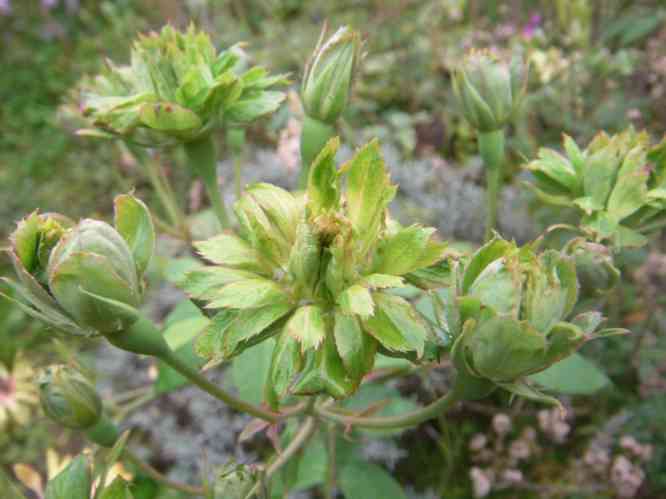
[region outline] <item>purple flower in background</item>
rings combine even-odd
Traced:
[[[59,0],[41,0],[41,5],[45,10],[49,10],[56,6],[57,5]]]
[[[528,39],[533,37],[537,29],[539,29],[541,25],[542,20],[542,16],[538,13],[532,15],[522,31],[523,36]]]
[[[11,5],[10,0],[0,0],[0,15],[4,15],[2,16],[8,15],[11,13],[12,9]]]

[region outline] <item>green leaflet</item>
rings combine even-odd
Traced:
[[[310,168],[307,190],[307,205],[312,216],[316,217],[330,211],[338,208],[340,196],[340,183],[337,168],[335,162],[335,156],[339,147],[339,140],[336,136],[328,142],[315,159]]]
[[[260,278],[260,276],[251,272],[247,271],[218,266],[214,267],[205,267],[191,271],[186,273],[183,279],[178,282],[178,286],[190,296],[197,299],[209,299],[219,289],[228,284],[243,280]]]
[[[445,244],[435,242],[430,239],[435,232],[435,228],[427,228],[417,225],[413,225],[400,231],[381,242],[377,250],[377,255],[373,271],[377,273],[400,275],[406,274],[434,264],[442,259]]]
[[[274,323],[289,313],[292,307],[284,304],[266,306],[258,309],[247,309],[243,310],[223,309],[214,317],[208,327],[203,331],[196,344],[196,350],[199,355],[216,363],[234,356],[246,348],[276,333],[277,330],[271,327]]]
[[[162,102],[144,104],[140,107],[139,114],[140,119],[143,124],[156,130],[163,131],[169,131],[186,132],[196,130],[202,126],[201,120],[197,114],[190,110],[174,103]]]
[[[152,219],[149,210],[143,202],[131,195],[119,195],[114,200],[114,224],[117,230],[126,241],[133,255],[139,275],[142,275],[146,270],[154,252],[156,235]]]
[[[272,276],[271,266],[261,258],[258,252],[253,249],[251,245],[237,236],[224,233],[207,240],[194,243],[195,248],[197,249],[200,255],[213,263],[239,269],[257,273],[263,275]]]
[[[348,288],[340,294],[337,302],[343,312],[350,315],[354,314],[359,316],[364,319],[372,315],[374,311],[374,303],[370,291],[361,285],[355,284]]]
[[[346,173],[347,181],[346,199],[347,203],[347,215],[351,222],[355,236],[358,240],[358,250],[360,255],[364,255],[378,236],[384,222],[385,210],[396,194],[397,187],[390,184],[390,180],[380,153],[379,144],[376,140],[371,142],[359,150],[352,159],[341,168],[341,172]]]
[[[400,297],[377,292],[372,295],[376,305],[375,313],[363,321],[364,330],[371,334],[382,345],[390,351],[403,352],[415,351],[418,357],[422,356],[427,335],[427,329],[410,303]]]
[[[244,309],[264,307],[270,305],[289,304],[290,298],[278,283],[267,279],[257,278],[233,282],[217,290],[207,293],[207,299],[211,300],[205,307],[211,309],[220,308],[231,308]]]
[[[259,118],[272,113],[276,111],[285,99],[285,94],[281,92],[267,91],[254,96],[240,99],[228,107],[225,113],[225,117],[229,122],[242,124],[252,122]]]
[[[313,349],[317,349],[323,341],[326,335],[326,322],[328,319],[324,316],[324,312],[321,307],[314,305],[306,305],[297,309],[285,326],[283,334],[286,334],[295,339],[301,344],[301,353]]]
[[[89,499],[92,482],[90,472],[86,458],[82,455],[80,455],[72,460],[69,465],[55,477],[48,482],[45,493],[45,499]]]
[[[371,371],[374,364],[377,347],[377,340],[362,330],[359,320],[352,315],[348,315],[340,310],[336,310],[335,315],[334,335],[337,351],[347,372],[357,386],[364,375]]]

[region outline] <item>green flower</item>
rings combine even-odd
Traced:
[[[564,155],[551,149],[541,149],[536,160],[529,163],[526,167],[533,175],[533,182],[527,184],[543,202],[556,206],[576,208],[580,215],[580,227],[597,242],[608,242],[616,248],[643,246],[647,241],[646,236],[662,228],[666,223],[666,140],[652,148],[646,132],[638,133],[631,128],[619,134],[610,136],[602,132],[582,151],[570,137],[564,136]]]
[[[361,42],[359,33],[351,30],[348,26],[342,26],[329,39],[324,42],[325,31],[324,31],[305,69],[301,92],[305,113],[312,118],[328,124],[333,124],[346,108],[350,97],[352,85],[361,57]]]
[[[509,61],[504,61],[497,55],[489,51],[471,50],[454,72],[453,79],[453,90],[466,119],[474,128],[481,132],[491,132],[504,128],[519,107],[526,89],[528,78],[528,67],[520,56],[515,56]]]
[[[149,212],[142,202],[130,195],[122,195],[115,198],[115,228],[104,222],[87,219],[75,224],[61,215],[33,213],[21,222],[10,238],[11,246],[8,251],[21,284],[6,280],[15,289],[18,300],[7,297],[18,304],[24,311],[60,330],[79,335],[108,334],[123,330],[136,321],[136,308],[140,305],[144,288],[142,278],[153,252],[155,240],[154,230]]]
[[[520,395],[540,400],[553,401],[525,382],[526,376],[539,372],[575,352],[585,341],[589,340],[602,321],[601,315],[593,311],[569,318],[578,300],[578,286],[574,258],[550,249],[538,255],[531,246],[520,247],[497,237],[475,252],[460,277],[458,297],[449,304],[447,316],[451,330],[456,337],[452,354],[454,361],[464,377],[481,379]],[[607,330],[598,334],[611,334],[619,331]]]
[[[426,287],[440,287],[448,282],[450,273],[444,254],[445,245],[433,239],[435,230],[417,225],[403,227],[388,217],[387,207],[397,190],[391,185],[376,141],[367,145],[339,170],[334,163],[338,140],[332,139],[313,163],[305,196],[297,196],[272,185],[262,184],[251,186],[235,207],[241,228],[239,236],[225,233],[196,245],[201,255],[216,265],[190,272],[182,286],[194,298],[207,303],[206,308],[218,311],[196,345],[199,354],[215,363],[235,356],[247,348],[270,338],[275,339],[267,397],[273,405],[285,394],[312,394],[324,392],[338,398],[346,397],[357,388],[363,376],[372,369],[377,352],[419,360],[439,341],[429,326],[417,313],[411,303],[391,290],[412,283]]]
[[[270,76],[262,67],[253,67],[238,75],[239,58],[234,48],[217,53],[208,35],[191,26],[184,34],[167,25],[160,32],[138,37],[132,49],[130,66],[119,66],[109,63],[107,70],[96,78],[93,84],[84,90],[83,111],[97,129],[80,131],[84,134],[122,138],[137,144],[151,147],[168,145],[196,140],[223,124],[245,124],[276,110],[284,98],[284,93],[267,90],[276,85],[287,83],[284,75]]]
[[[79,430],[91,428],[99,421],[102,415],[102,402],[93,385],[78,370],[62,365],[49,367],[43,374],[38,382],[42,408],[49,418],[65,427]]]

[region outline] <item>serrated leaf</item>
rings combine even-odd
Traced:
[[[240,353],[237,357],[233,359],[231,373],[233,383],[236,388],[241,399],[254,404],[261,404],[264,398],[264,391],[265,385],[268,379],[273,351],[275,347],[275,342],[271,337],[265,341]]]
[[[143,202],[131,195],[119,195],[114,200],[114,223],[116,228],[127,243],[132,253],[138,271],[140,275],[144,273],[149,264],[155,249],[155,231],[149,210]]]
[[[202,122],[198,115],[188,109],[171,102],[158,102],[156,103],[146,103],[142,105],[139,110],[139,117],[142,123],[155,130],[180,132],[193,131],[198,129],[202,126]]]
[[[276,111],[285,99],[285,94],[281,92],[271,91],[265,91],[253,96],[238,100],[229,106],[225,111],[224,118],[230,122],[235,123],[249,123],[261,117]]]
[[[396,288],[405,286],[404,278],[394,275],[374,273],[376,274],[371,274],[362,278],[361,283],[364,286],[377,289],[388,288]]]
[[[374,337],[387,349],[391,351],[402,352],[415,351],[419,357],[423,354],[427,332],[426,328],[409,302],[400,297],[377,292],[372,295],[376,306],[375,313],[363,321],[363,328]]]
[[[321,307],[314,305],[306,305],[297,309],[285,326],[283,334],[286,334],[295,339],[300,343],[302,352],[312,349],[316,349],[320,346],[326,335],[326,327],[324,313]]]
[[[210,266],[187,272],[184,276],[176,285],[193,298],[206,299],[212,299],[210,294],[228,284],[249,279],[259,278],[258,275],[248,271],[218,266]]]
[[[347,203],[347,215],[351,222],[355,234],[359,240],[359,255],[364,255],[377,238],[385,217],[385,211],[397,191],[397,187],[391,184],[379,147],[379,143],[375,139],[359,150],[351,160],[342,167],[341,172],[346,173],[347,179],[346,199]],[[390,271],[385,273],[397,274]]]
[[[196,242],[194,245],[200,254],[202,256],[213,263],[238,269],[245,270],[267,276],[272,276],[271,266],[267,264],[256,250],[252,248],[250,244],[238,237],[232,234],[224,233],[205,241]]]
[[[300,354],[300,345],[297,340],[283,331],[278,337],[275,348],[272,353],[270,369],[269,373],[270,385],[266,387],[266,396],[272,407],[277,408],[279,399],[284,396],[293,380],[296,373],[299,372],[302,366],[302,358]]]
[[[618,220],[620,220],[636,212],[645,202],[645,196],[647,192],[647,181],[650,174],[649,168],[646,168],[646,154],[645,149],[641,146],[637,146],[627,153],[621,166],[618,173],[618,179],[608,199],[607,208],[609,214]]]
[[[315,217],[338,207],[340,196],[340,184],[338,172],[335,162],[335,158],[339,145],[339,139],[334,136],[325,146],[317,156],[313,162],[310,168],[307,190],[307,205],[311,213]]]
[[[45,499],[89,499],[90,490],[92,485],[91,480],[90,470],[86,459],[83,455],[79,455],[70,462],[64,470],[48,482],[45,493]]]
[[[377,256],[373,270],[377,273],[403,275],[434,264],[442,259],[446,245],[430,240],[436,229],[423,227],[418,225],[413,225],[399,231],[381,243],[377,251]]]
[[[358,384],[365,374],[371,371],[374,364],[377,348],[377,341],[371,336],[363,331],[357,318],[336,310],[335,317],[334,334],[336,347],[345,368],[350,377],[356,385]]]
[[[467,294],[470,288],[481,272],[492,262],[502,257],[510,250],[515,249],[515,245],[499,238],[494,238],[475,252],[465,270],[462,285],[462,290],[463,294]]]
[[[212,301],[205,307],[209,309],[222,308],[234,308],[241,309],[258,308],[270,305],[289,303],[290,298],[280,285],[271,280],[257,278],[237,281],[227,285],[217,290],[212,291],[207,294],[207,298]]]
[[[374,303],[370,291],[361,285],[355,284],[343,291],[338,298],[337,303],[344,313],[351,315],[351,314],[355,314],[364,319],[372,315],[374,311]]]
[[[274,323],[286,315],[292,310],[292,306],[287,304],[279,304],[277,305],[270,305],[262,308],[241,310],[234,319],[223,332],[223,353],[225,358],[230,358],[238,354],[245,348],[271,335],[278,332],[270,328]]]

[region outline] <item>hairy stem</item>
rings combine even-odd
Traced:
[[[230,223],[218,184],[217,173],[217,159],[216,155],[215,144],[211,136],[206,136],[184,145],[191,166],[201,179],[205,187],[213,209],[222,228],[226,229],[230,227]]]
[[[315,408],[316,414],[325,419],[347,426],[355,426],[365,428],[405,428],[415,426],[423,422],[438,416],[452,407],[459,401],[459,397],[455,389],[448,393],[427,406],[402,415],[383,417],[367,417],[342,414],[321,406]]]
[[[302,127],[300,144],[301,156],[301,170],[299,178],[299,188],[306,189],[309,176],[310,166],[320,152],[329,140],[335,136],[336,131],[334,127],[328,124],[305,115],[304,121]]]
[[[129,449],[125,449],[124,454],[127,459],[148,476],[158,482],[172,489],[188,494],[188,496],[204,496],[206,492],[203,487],[194,486],[174,481],[165,476],[153,467],[141,459]]]
[[[505,145],[504,130],[500,129],[492,132],[479,132],[478,137],[479,150],[484,163],[486,174],[487,203],[486,212],[485,241],[489,241],[492,237],[493,232],[496,228],[497,222],[498,202],[501,188],[505,150]]]

